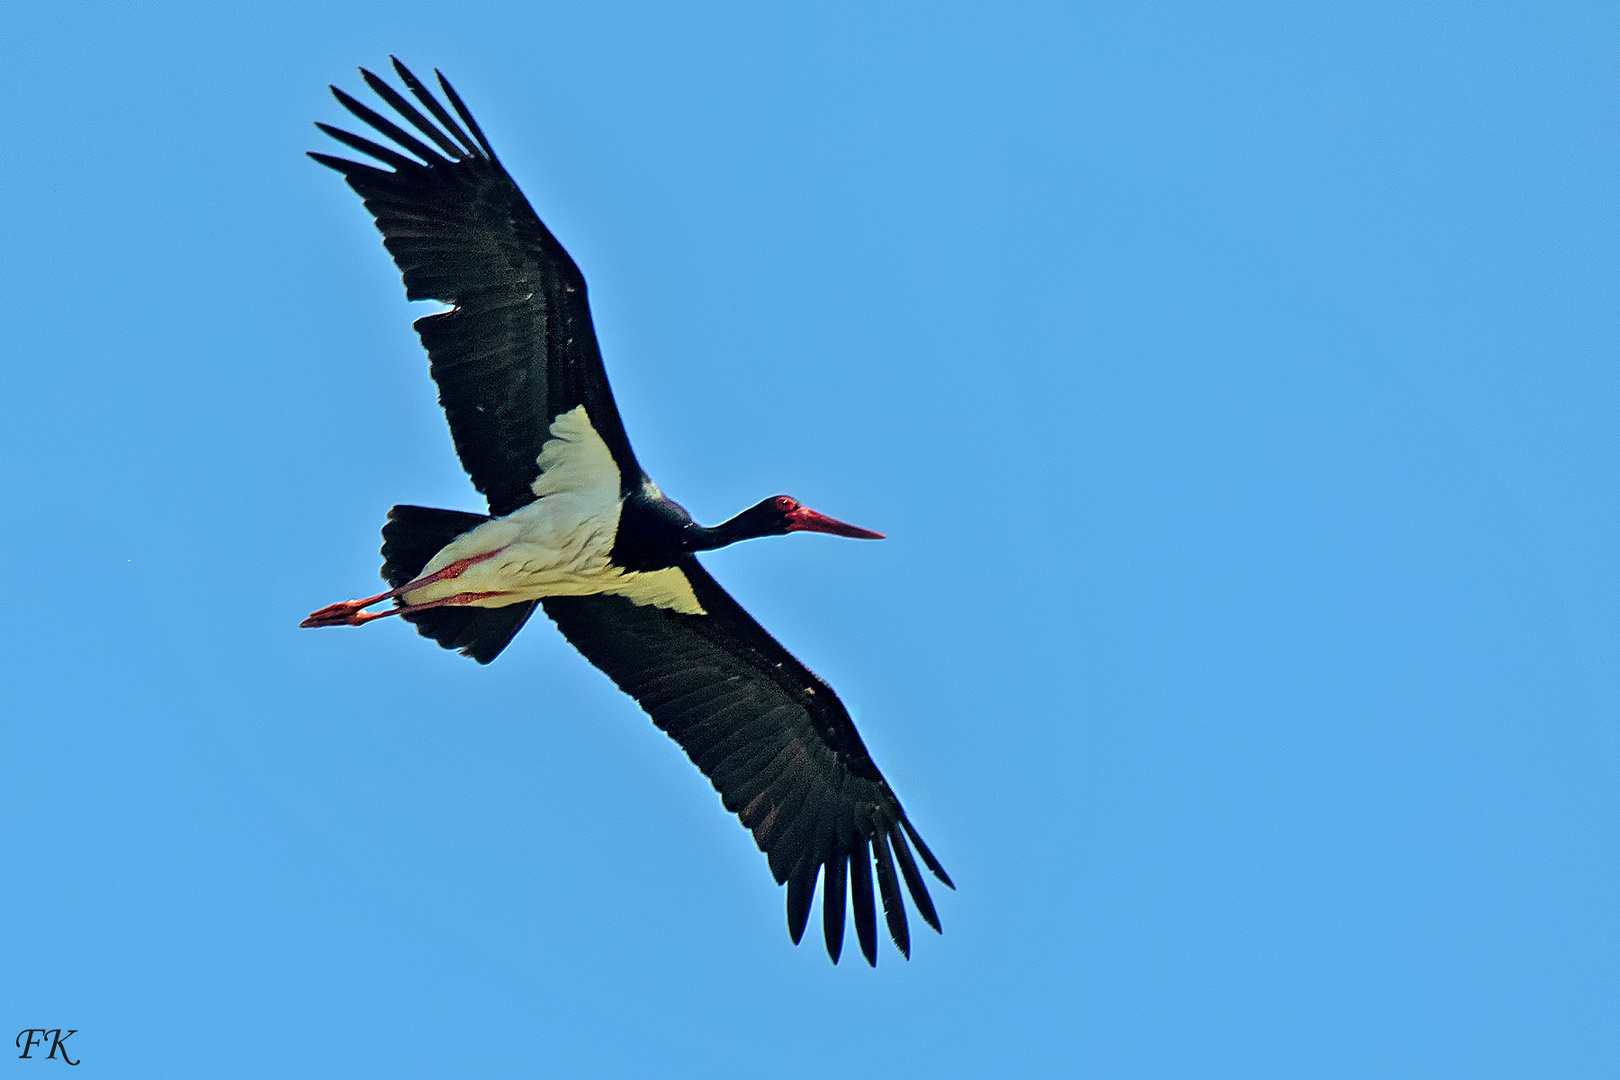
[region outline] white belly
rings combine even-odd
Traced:
[[[452,541],[429,561],[418,576],[423,578],[458,561],[487,555],[456,576],[403,593],[402,601],[410,606],[467,593],[493,594],[470,602],[473,606],[498,607],[551,596],[621,594],[639,604],[651,604],[691,614],[704,613],[683,573],[676,568],[647,572],[627,572],[610,564],[621,508],[619,474],[609,452],[580,407],[555,419],[538,462],[543,471],[533,485],[537,500],[504,517],[489,521]]]

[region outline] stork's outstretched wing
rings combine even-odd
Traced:
[[[689,615],[612,596],[553,597],[542,601],[545,611],[581,653],[642,705],[659,727],[675,739],[715,786],[724,804],[751,830],[778,883],[786,883],[789,930],[796,943],[803,934],[820,874],[822,878],[825,940],[836,963],[844,940],[846,881],[862,951],[869,963],[877,963],[873,870],[891,938],[909,957],[909,930],[898,878],[902,876],[920,916],[937,931],[941,925],[907,841],[939,880],[951,884],[872,761],[847,712],[830,687],[783,648],[690,557],[680,564],[706,614]]]
[[[538,455],[554,419],[582,404],[612,453],[626,493],[643,479],[612,398],[593,328],[583,276],[567,252],[538,218],[450,84],[435,72],[455,117],[396,59],[393,68],[422,109],[364,68],[363,79],[420,138],[333,86],[332,93],[348,111],[398,148],[391,148],[323,123],[317,126],[343,144],[390,167],[382,168],[315,152],[309,156],[343,174],[374,217],[412,300],[430,299],[453,305],[451,311],[416,320],[460,460],[496,516],[504,515],[533,500]]]

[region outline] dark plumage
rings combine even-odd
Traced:
[[[648,712],[657,726],[676,740],[753,835],[778,883],[786,884],[790,935],[800,941],[821,878],[826,946],[835,963],[841,953],[847,891],[863,955],[875,965],[877,897],[895,945],[909,957],[910,940],[901,882],[924,921],[938,931],[940,922],[913,854],[942,882],[951,883],[874,764],[838,696],[757,624],[704,570],[693,554],[753,537],[809,530],[870,539],[879,535],[819,515],[785,496],[773,496],[712,529],[698,525],[653,485],[636,460],[610,393],[579,269],[530,207],[448,81],[437,78],[450,110],[396,59],[393,66],[415,103],[368,71],[361,75],[405,127],[332,88],[340,103],[393,147],[323,124],[322,131],[387,168],[317,153],[310,156],[341,173],[372,213],[411,298],[444,301],[452,310],[416,321],[461,462],[489,504],[489,515],[397,505],[384,528],[383,573],[393,592],[323,608],[305,626],[355,625],[384,614],[400,613],[426,635],[483,663],[493,660],[539,604],[572,644]],[[558,596],[472,569],[505,552],[470,543],[505,520],[532,522],[541,478],[541,448],[560,445],[556,426],[582,406],[583,431],[599,436],[617,472],[617,497],[601,593]],[[427,600],[429,585],[451,591],[473,580],[498,582]],[[666,583],[662,592],[627,589],[642,577]],[[362,613],[362,608],[392,598],[394,612]],[[581,468],[595,460],[568,444]]]

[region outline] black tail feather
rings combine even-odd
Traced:
[[[453,539],[491,519],[484,515],[400,504],[391,510],[383,530],[383,576],[392,588],[399,588],[417,577],[429,561]],[[533,613],[535,600],[497,608],[465,607],[434,608],[401,616],[417,626],[418,632],[485,665],[496,658]]]

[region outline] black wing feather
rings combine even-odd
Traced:
[[[458,115],[470,130],[484,152],[493,159],[494,151],[481,129],[451,84],[439,70],[435,68],[435,77]]]
[[[411,166],[417,163],[397,152],[366,139],[330,125],[318,122],[315,125],[323,132],[354,150],[372,157],[396,168]],[[319,161],[327,163],[326,155],[312,155]]]
[[[930,871],[949,887],[954,890],[955,886],[946,872],[912,825],[908,820],[902,819],[901,824],[906,834],[917,848],[919,854]]]
[[[790,937],[795,945],[799,943],[806,927],[815,890],[817,865],[806,863],[787,881],[787,911]]]
[[[910,937],[906,914],[899,888],[887,835],[880,832],[871,839],[876,861],[877,879],[885,918],[892,940],[901,953],[909,959],[910,951]]]
[[[787,885],[789,933],[797,943],[809,918],[818,872],[822,877],[827,951],[836,963],[842,947],[847,882],[863,954],[876,964],[874,865],[891,936],[903,953],[909,953],[909,937],[895,862],[924,921],[938,930],[938,918],[905,839],[917,839],[900,803],[872,761],[838,696],[759,626],[690,556],[679,565],[706,614],[689,615],[608,595],[546,598],[544,610],[582,654],[646,709],[657,726],[673,737],[711,781],[727,809],[737,814],[767,857],[774,879]]]
[[[825,943],[830,958],[835,965],[840,959],[846,924],[846,859],[838,858],[826,861],[823,882],[824,901],[823,906],[823,919]]]
[[[368,86],[392,108],[422,133],[428,137],[451,159],[459,159],[462,155],[462,149],[449,139],[439,128],[429,121],[412,105],[389,84],[369,71],[362,69],[362,75]]]
[[[903,832],[893,832],[889,835],[893,843],[894,854],[910,893],[919,913],[927,924],[937,932],[941,932],[941,924],[924,882],[917,868]]]
[[[431,165],[449,164],[449,160],[436,153],[431,149],[387,119],[333,85],[329,88],[335,97],[349,112],[415,155],[424,163]],[[376,78],[371,73],[361,69],[362,75]]]
[[[877,946],[875,912],[869,840],[863,838],[858,844],[857,849],[849,854],[851,903],[858,941],[863,954],[871,966],[876,967]]]
[[[416,321],[460,459],[494,515],[504,515],[532,501],[537,458],[554,418],[582,404],[612,453],[627,494],[643,481],[607,382],[590,315],[585,282],[575,263],[541,221],[490,148],[488,141],[448,82],[439,76],[440,86],[465,127],[457,123],[426,87],[396,60],[395,69],[432,120],[377,76],[362,69],[363,78],[408,125],[425,135],[433,146],[334,87],[334,95],[352,115],[420,162],[359,136],[324,125],[321,129],[347,146],[392,166],[392,172],[320,153],[309,156],[340,172],[364,201],[402,275],[408,299],[449,303],[453,310]]]
[[[458,140],[461,146],[469,153],[477,154],[478,148],[443,107],[422,82],[395,57],[391,57],[391,62],[396,72],[412,93],[432,114],[435,119]]]

